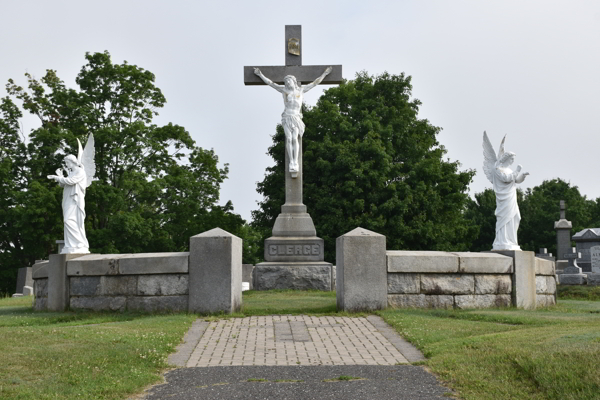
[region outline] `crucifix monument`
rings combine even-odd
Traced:
[[[244,85],[267,85],[282,93],[284,102],[282,121],[286,137],[285,166],[285,202],[272,230],[272,237],[265,240],[264,262],[257,265],[255,269],[255,286],[258,290],[291,288],[296,289],[309,289],[332,290],[332,264],[324,262],[323,239],[317,237],[314,224],[303,203],[302,188],[302,136],[304,132],[301,109],[304,93],[319,84],[339,84],[342,80],[342,65],[302,65],[302,42],[300,25],[285,25],[285,66],[244,66]]]

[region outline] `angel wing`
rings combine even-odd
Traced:
[[[95,144],[93,134],[90,134],[87,142],[85,148],[81,152],[81,145],[79,142],[79,153],[78,158],[80,162],[83,166],[87,177],[86,182],[86,188],[90,186],[93,181],[96,170],[95,159]]]
[[[483,139],[483,152],[484,158],[483,169],[485,174],[489,181],[493,184],[493,175],[497,158],[494,149],[486,132],[484,130]],[[502,142],[501,148],[503,151],[503,146],[504,140]]]
[[[505,152],[504,148],[505,138],[506,140],[506,135],[505,135],[502,140],[500,146],[497,157],[497,159],[500,159]]]

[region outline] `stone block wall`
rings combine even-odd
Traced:
[[[536,307],[542,307],[551,306],[557,304],[557,284],[555,267],[555,263],[549,260],[545,260],[540,258],[535,258],[536,290]]]
[[[513,258],[496,253],[442,252],[416,251],[386,251],[388,306],[403,308],[457,308],[461,309],[472,308],[508,307],[514,305],[513,287],[514,271]],[[556,304],[556,282],[554,272],[554,262],[536,258],[536,306],[547,306]]]
[[[98,255],[90,254],[66,261],[66,272],[68,280],[69,300],[69,309],[74,310],[115,311],[176,312],[188,310],[189,283],[188,278],[189,252],[175,253],[115,254]],[[48,262],[43,262],[33,266],[33,271],[35,298],[34,309],[40,311],[48,309]]]
[[[182,311],[187,311],[188,305],[188,274],[158,274],[156,275],[134,275],[70,277],[70,309],[75,310],[82,309],[98,311],[102,310],[119,311],[129,310],[153,312]]]

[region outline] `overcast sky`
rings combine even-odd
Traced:
[[[266,154],[283,108],[282,96],[267,86],[243,86],[243,65],[284,65],[284,25],[302,24],[303,65],[342,64],[344,78],[353,79],[357,71],[403,73],[413,76],[413,96],[423,101],[419,116],[442,128],[438,139],[447,149],[450,160],[460,160],[463,169],[476,169],[471,195],[491,186],[482,171],[482,133],[486,129],[496,149],[503,135],[507,134],[506,149],[517,154],[516,162],[531,174],[521,186],[532,187],[557,176],[568,181],[591,199],[600,198],[600,1],[582,1],[480,1],[282,1],[126,1],[5,1],[0,2],[0,83],[12,78],[25,86],[25,71],[40,79],[47,69],[55,69],[69,87],[76,87],[75,77],[84,63],[84,52],[110,51],[114,64],[126,61],[153,72],[168,102],[156,122],[161,125],[170,122],[184,126],[200,146],[214,149],[221,163],[229,163],[229,178],[221,187],[221,203],[232,200],[236,212],[248,220],[260,197],[255,188],[272,161]],[[304,100],[313,106],[327,85],[309,92]],[[35,127],[33,119],[24,119],[25,132]]]

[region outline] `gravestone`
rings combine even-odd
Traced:
[[[600,246],[593,246],[590,248],[591,264],[591,273],[587,274],[588,280],[588,285],[593,286],[600,286]]]
[[[30,267],[23,267],[18,269],[17,283],[16,287],[15,294],[23,294],[23,287],[28,286],[33,287],[32,268]]]
[[[591,272],[595,274],[600,274],[600,246],[594,246],[590,248],[591,264]]]
[[[557,246],[556,269],[558,271],[562,271],[566,267],[568,262],[564,257],[564,254],[570,253],[571,245],[570,232],[572,228],[572,224],[571,221],[566,220],[565,211],[566,213],[566,204],[564,200],[560,200],[559,206],[560,208],[560,219],[554,223],[554,228],[557,232]]]
[[[547,248],[540,248],[539,251],[539,253],[535,255],[535,257],[551,261],[555,261],[555,259],[552,254],[553,253],[548,253]]]
[[[568,266],[564,269],[562,274],[559,274],[559,280],[560,284],[567,285],[582,285],[586,283],[587,275],[582,273],[582,269],[578,265],[578,259],[581,259],[581,253],[576,251],[576,248],[571,248],[570,252],[564,254],[564,258],[568,260]]]
[[[600,245],[600,228],[588,228],[578,232],[572,236],[572,240],[575,241],[577,250],[581,255],[581,260],[578,260],[578,266],[582,268],[582,272],[592,272],[591,267],[591,255],[590,251],[591,247]]]
[[[272,237],[265,239],[264,256],[265,262],[257,264],[254,271],[254,290],[280,289],[309,289],[332,290],[332,264],[324,262],[324,240],[316,236],[316,230],[312,219],[303,203],[302,182],[303,171],[302,154],[302,138],[299,134],[297,151],[298,157],[297,165],[290,169],[290,157],[286,148],[285,155],[285,201],[272,229]],[[285,25],[285,66],[244,66],[244,85],[266,85],[265,81],[254,73],[256,68],[275,84],[283,84],[286,76],[294,76],[299,84],[309,83],[321,78],[329,66],[302,66],[302,42],[300,25]],[[339,84],[342,80],[342,65],[334,65],[328,75],[324,76],[320,84]]]

